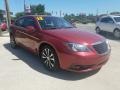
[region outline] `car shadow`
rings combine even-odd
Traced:
[[[89,77],[96,74],[96,73],[100,71],[98,70],[94,71],[85,73],[77,73],[61,70],[60,70],[56,72],[51,72],[45,69],[40,61],[40,58],[38,56],[34,55],[31,53],[30,53],[26,50],[20,47],[19,47],[16,49],[12,49],[9,44],[9,43],[5,44],[4,43],[4,47],[10,52],[18,58],[14,58],[11,60],[15,61],[17,60],[21,60],[31,67],[33,69],[39,72],[40,73],[50,76],[56,78],[64,80],[74,81],[77,80],[81,80]]]
[[[120,42],[120,39],[116,39],[112,33],[102,31],[100,34],[102,36],[110,40],[114,40],[115,41]]]

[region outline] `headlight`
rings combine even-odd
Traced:
[[[89,50],[86,45],[79,44],[75,43],[67,43],[67,46],[72,50],[76,52],[88,52]]]

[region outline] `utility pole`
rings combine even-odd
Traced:
[[[99,12],[98,8],[96,11],[96,16],[98,16]]]
[[[62,11],[60,9],[60,18],[62,15]]]
[[[11,22],[10,13],[8,2],[8,0],[4,0],[5,3],[6,13],[7,25],[9,33],[10,31],[10,26]]]
[[[24,0],[24,15],[26,12],[26,0]]]

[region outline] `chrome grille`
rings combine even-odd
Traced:
[[[101,42],[101,43],[93,45],[94,49],[96,50],[98,54],[102,54],[107,52],[108,50],[108,46],[106,42]]]

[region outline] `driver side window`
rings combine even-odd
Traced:
[[[108,17],[107,19],[107,23],[114,23],[113,19]]]

